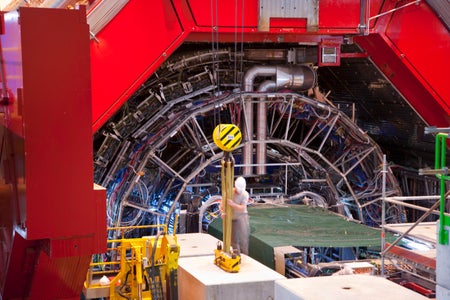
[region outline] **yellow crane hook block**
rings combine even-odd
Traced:
[[[214,130],[213,135],[213,139],[216,145],[222,150],[228,152],[234,150],[238,146],[239,146],[242,140],[242,135],[240,130],[237,125],[231,124],[219,124]]]

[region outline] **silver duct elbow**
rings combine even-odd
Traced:
[[[253,86],[255,78],[263,76],[267,77],[271,76],[275,76],[277,72],[277,67],[275,66],[254,66],[248,70],[244,76],[244,91],[249,92],[255,91]]]
[[[286,66],[256,66],[249,69],[244,76],[244,91],[249,92],[254,91],[254,82],[257,77],[270,77],[275,76],[275,81],[264,81],[258,88],[258,92],[264,92],[282,89],[282,88],[294,90],[307,90],[314,87],[317,82],[317,75],[315,71],[308,66],[284,67]],[[253,171],[253,146],[252,142],[253,136],[253,109],[252,98],[250,97],[245,100],[245,123],[244,138],[246,142],[243,148],[243,175],[246,176],[252,175]],[[264,101],[259,101],[257,111],[257,131],[256,135],[259,142],[256,147],[257,174],[266,174],[266,145],[264,141],[266,140],[266,131],[267,109]]]
[[[303,65],[301,66],[290,67],[280,66],[256,66],[249,69],[244,76],[244,91],[251,92],[255,90],[253,85],[256,78],[262,76],[266,77],[275,76],[275,81],[276,85],[275,90],[286,88],[294,90],[307,90],[315,86],[317,81],[317,74],[311,67]]]

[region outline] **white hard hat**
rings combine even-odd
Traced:
[[[245,190],[246,186],[246,182],[245,177],[244,179],[241,175],[240,177],[236,178],[235,183],[235,187],[240,189]]]

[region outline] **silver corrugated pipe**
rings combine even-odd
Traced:
[[[253,91],[254,79],[260,76],[276,76],[275,82],[271,81],[263,82],[257,91],[265,92],[271,90],[277,90],[281,88],[288,88],[294,90],[306,90],[315,86],[317,78],[316,73],[313,69],[307,66],[288,67],[278,66],[256,66],[249,69],[244,76],[244,91],[249,92]],[[243,151],[243,175],[252,175],[253,171],[253,145],[250,143],[253,138],[253,113],[252,98],[247,98],[245,104],[245,110],[246,128],[244,137],[247,142],[244,146]],[[261,101],[258,103],[257,118],[257,137],[260,142],[266,140],[266,131],[267,109],[265,102]],[[265,143],[257,143],[257,174],[266,174],[266,147]]]

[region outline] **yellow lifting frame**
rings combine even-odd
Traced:
[[[223,219],[223,233],[222,244],[218,245],[215,251],[215,258],[214,263],[227,272],[235,273],[240,270],[240,256],[232,252],[231,247],[232,220],[233,214],[232,208],[228,204],[228,199],[233,199],[234,166],[234,159],[231,152],[233,150],[240,144],[242,137],[239,128],[233,124],[220,124],[215,129],[213,133],[213,138],[216,145],[224,151],[223,158],[221,162],[222,194],[222,208],[225,213],[225,217]]]
[[[89,270],[83,291],[86,299],[100,298],[105,297],[111,300],[117,300],[126,298],[133,299],[155,300],[158,299],[177,299],[177,276],[178,260],[180,249],[176,235],[168,235],[166,225],[146,225],[142,226],[114,227],[107,229],[110,230],[121,231],[121,239],[108,240],[108,243],[117,244],[117,248],[109,249],[118,253],[118,261],[99,263],[92,263]],[[124,238],[125,231],[133,229],[146,228],[150,227],[160,227],[163,229],[157,236],[153,236],[138,238]],[[106,287],[93,280],[94,276],[99,277],[103,275],[109,277],[110,281]],[[108,266],[111,270],[93,271],[93,267],[102,267]],[[90,295],[97,295],[100,297],[90,297]]]

